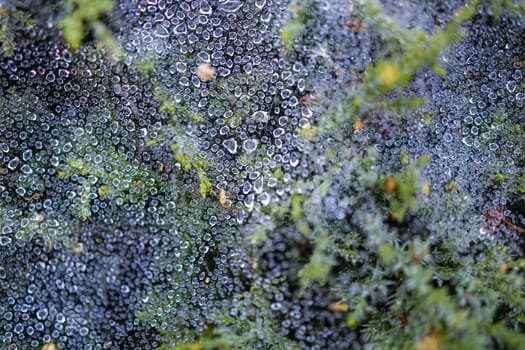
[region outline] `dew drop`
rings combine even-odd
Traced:
[[[253,185],[254,190],[256,194],[258,194],[262,193],[263,189],[264,178],[261,175],[260,177],[256,179]]]
[[[2,246],[6,246],[10,244],[12,240],[10,237],[7,237],[3,236],[1,237],[0,238],[0,245]]]
[[[54,82],[55,80],[55,74],[51,72],[49,72],[46,76],[46,80],[50,82]]]
[[[181,34],[186,34],[187,32],[187,28],[185,23],[181,23],[173,28],[173,32],[178,35]]]
[[[268,193],[264,192],[265,193],[260,194],[259,199],[260,204],[263,206],[265,206],[269,204],[271,199],[271,197]]]
[[[41,309],[37,311],[36,315],[38,320],[45,320],[47,318],[48,314],[48,310],[46,309]]]
[[[62,313],[58,313],[56,316],[56,321],[59,323],[64,323],[66,319],[64,315]]]
[[[254,207],[254,194],[250,194],[245,198],[244,203],[247,209],[250,210]]]
[[[262,9],[266,4],[266,0],[256,0],[255,3],[255,5],[258,9]]]
[[[14,157],[16,158],[11,159],[8,164],[7,167],[11,170],[15,170],[18,166],[20,162],[20,159],[18,157]]]
[[[273,131],[273,135],[275,138],[279,138],[281,136],[285,133],[285,130],[282,128],[278,128]]]
[[[513,93],[515,90],[517,86],[516,82],[511,80],[506,83],[506,89],[511,93]]]
[[[199,10],[201,14],[207,15],[211,14],[212,10],[210,5],[209,5],[208,1],[204,0],[201,0]]]
[[[231,138],[223,141],[222,145],[232,154],[235,154],[237,151],[237,143],[235,139]]]
[[[158,25],[155,30],[155,34],[157,37],[164,38],[169,36],[169,33],[167,29],[163,26],[162,25]]]
[[[22,166],[21,169],[24,174],[31,174],[32,172],[32,170],[30,166],[26,164]]]
[[[258,140],[254,139],[248,139],[243,142],[243,148],[246,153],[251,153],[256,150],[256,149],[258,145]]]
[[[467,146],[470,147],[472,146],[472,138],[470,137],[466,137],[462,138],[462,143]]]
[[[238,11],[243,5],[244,4],[240,1],[234,0],[229,0],[219,4],[218,9],[223,11],[232,13]]]
[[[254,113],[253,113],[252,117],[255,121],[264,123],[268,122],[268,112],[262,111],[258,111]]]

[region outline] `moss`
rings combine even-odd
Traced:
[[[67,8],[67,14],[60,20],[58,24],[62,28],[64,39],[75,52],[78,49],[89,31],[93,32],[98,41],[98,49],[106,48],[110,54],[119,59],[123,57],[123,53],[120,48],[116,40],[105,24],[99,20],[101,17],[113,9],[113,4],[111,0],[104,0],[93,2],[88,2],[80,0],[66,0],[65,4]]]
[[[401,153],[401,163],[406,168],[397,173],[388,175],[381,175],[378,179],[376,186],[379,193],[384,193],[384,197],[387,203],[387,207],[390,215],[396,220],[401,222],[406,214],[417,207],[417,196],[418,192],[426,192],[428,196],[428,184],[423,183],[418,186],[418,178],[422,168],[429,161],[429,157],[421,157],[411,165],[406,153]]]
[[[282,27],[281,32],[281,39],[283,43],[286,50],[290,50],[294,49],[295,42],[300,36],[303,32],[305,28],[306,24],[310,17],[311,9],[315,4],[314,0],[299,1],[293,0],[290,5],[290,18],[286,24]]]

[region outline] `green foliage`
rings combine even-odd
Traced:
[[[316,2],[316,0],[293,0],[290,5],[290,18],[286,24],[282,27],[281,32],[281,38],[286,49],[287,50],[292,50],[296,44],[294,43],[300,36],[304,30],[307,22],[310,17],[311,8]]]
[[[122,58],[122,52],[116,40],[106,26],[100,19],[105,14],[112,10],[113,4],[111,0],[102,0],[93,2],[80,0],[65,0],[64,6],[67,10],[67,14],[60,20],[59,25],[63,30],[63,37],[73,50],[77,50],[80,46],[88,31],[92,31],[97,39],[99,48],[105,47],[115,58]]]
[[[205,198],[208,191],[211,189],[212,185],[207,174],[206,169],[212,166],[205,158],[198,154],[198,150],[195,146],[192,139],[182,133],[178,133],[175,142],[172,146],[172,150],[175,156],[175,160],[181,165],[184,170],[189,171],[193,169],[197,172],[200,192],[202,197]]]
[[[444,71],[439,65],[440,52],[453,43],[461,39],[463,34],[461,25],[473,17],[480,5],[480,1],[472,1],[466,6],[460,9],[443,30],[430,35],[420,30],[409,30],[403,29],[390,18],[382,13],[380,4],[375,1],[362,1],[357,4],[363,16],[363,25],[368,26],[382,38],[385,54],[389,59],[379,58],[377,62],[368,66],[364,76],[364,82],[354,88],[355,92],[351,94],[349,99],[345,101],[335,119],[337,125],[349,120],[353,121],[359,115],[376,108],[378,100],[388,93],[406,87],[418,70],[424,67],[431,67],[438,75],[445,75]],[[421,100],[415,99],[413,103],[401,104],[406,108],[414,108],[420,104]],[[336,126],[331,125],[334,121],[329,120],[324,129],[328,130]],[[391,103],[382,102],[385,107]]]
[[[143,74],[147,76],[151,75],[154,69],[155,62],[157,61],[156,57],[149,57],[151,58],[144,59],[138,62],[137,65],[138,70]]]
[[[217,314],[211,315],[212,319],[216,321],[216,326],[208,330],[207,334],[197,342],[172,346],[163,345],[159,350],[213,350],[218,348],[235,350],[248,349],[252,349],[256,348],[262,344],[264,348],[284,350],[297,350],[300,348],[293,341],[279,335],[279,325],[275,317],[270,308],[270,302],[267,298],[267,292],[263,292],[260,288],[253,287],[243,294],[234,296],[235,301],[235,306],[230,310],[229,314]],[[275,287],[271,285],[267,287],[274,293],[280,293]],[[245,310],[253,310],[253,313],[247,314]]]
[[[2,49],[1,53],[4,55],[11,55],[14,43],[14,36],[12,32],[8,23],[8,18],[9,14],[7,9],[0,7],[0,41]]]
[[[186,124],[197,123],[204,121],[203,117],[195,113],[193,113],[185,106],[178,102],[172,100],[165,94],[159,93],[155,95],[156,100],[161,104],[159,112],[168,114],[172,119],[171,121],[173,125],[180,123]],[[144,69],[144,67],[141,68]]]
[[[332,246],[329,239],[328,234],[315,238],[315,249],[310,257],[309,261],[299,272],[298,276],[303,287],[306,287],[312,283],[317,282],[323,285],[326,281],[333,267],[336,265],[334,257],[326,252],[326,249]]]
[[[137,167],[137,162],[133,163],[125,159],[125,157],[112,147],[108,146],[104,154],[106,158],[104,163],[99,162],[96,158],[86,161],[85,153],[89,152],[89,148],[78,145],[72,146],[78,148],[77,157],[73,158],[68,158],[66,164],[57,164],[58,176],[64,179],[68,179],[75,175],[76,177],[80,176],[81,195],[76,200],[72,210],[82,219],[85,220],[91,216],[91,201],[96,198],[115,201],[116,205],[122,205],[126,203],[139,201],[146,190],[151,193],[162,186],[157,174],[150,170],[143,167]],[[84,133],[84,129],[78,129],[75,131]],[[109,163],[112,167],[107,167]]]
[[[499,16],[505,8],[510,10],[514,13],[522,17],[522,18],[525,17],[525,3],[519,1],[515,2],[510,0],[491,0],[491,9],[493,12],[495,16]]]
[[[525,207],[525,157],[521,152],[514,160],[521,170],[516,172],[509,172],[507,164],[499,162],[493,166],[486,181],[493,184],[493,186],[506,193],[510,194],[514,201],[510,204],[515,212],[521,212]],[[515,141],[513,147],[521,149],[525,146],[525,132],[520,125],[513,122],[504,112],[500,112],[495,115],[494,119],[499,129],[493,130],[491,134],[485,142],[496,142],[503,135],[511,135]]]
[[[34,19],[28,14],[22,11],[7,7],[3,7],[0,3],[0,55],[4,55],[8,57],[12,57],[16,45],[14,28],[24,27],[31,28],[35,23]]]
[[[390,175],[383,175],[379,177],[376,187],[379,191],[384,193],[385,198],[390,215],[397,221],[402,221],[407,212],[417,207],[417,195],[423,185],[419,179],[419,175],[423,166],[430,160],[429,157],[421,157],[412,165],[409,164],[408,156],[404,153],[401,153],[402,163],[405,168],[400,172]]]
[[[474,236],[477,232],[465,232],[463,237],[450,236],[444,229],[438,237],[417,233],[404,226],[408,215],[425,217],[430,210],[424,199],[430,192],[429,184],[421,177],[423,166],[430,160],[427,156],[411,162],[406,154],[401,154],[402,169],[394,173],[383,173],[378,153],[371,150],[349,160],[342,156],[345,141],[325,152],[324,158],[329,165],[324,175],[305,181],[299,180],[295,187],[301,190],[282,203],[283,210],[273,209],[281,220],[291,219],[296,230],[313,242],[314,249],[299,274],[302,288],[310,288],[313,282],[327,283],[337,290],[336,299],[348,302],[347,324],[349,328],[366,333],[375,349],[459,349],[520,348],[523,341],[523,273],[516,266],[522,264],[509,258],[504,249],[487,248],[488,259],[480,265],[473,257],[460,254],[461,240]],[[324,118],[320,123],[323,131],[330,132],[368,111],[389,111],[399,115],[406,109],[416,109],[424,101],[416,98],[388,99],[392,93],[407,86],[420,68],[429,67],[442,76],[446,73],[439,65],[439,52],[462,37],[462,24],[474,16],[481,2],[473,1],[458,12],[444,29],[432,35],[423,32],[403,29],[384,14],[376,2],[360,2],[359,6],[363,12],[363,24],[378,32],[384,44],[384,57],[368,67],[362,84],[355,87],[336,118]],[[344,171],[346,179],[357,179],[357,184],[350,185],[345,199],[355,210],[348,225],[323,219],[322,200],[328,196],[332,180]],[[459,216],[464,214],[466,197],[457,192],[457,184],[452,181],[445,190],[451,196],[445,212]],[[500,182],[506,182],[505,188],[521,189],[518,184],[525,183],[521,173],[509,180],[501,173],[495,178]],[[314,126],[302,131],[301,136],[307,141],[322,142],[323,135],[313,134]],[[513,125],[503,131],[516,133],[516,140],[524,140],[520,126]],[[520,5],[504,1],[498,4],[518,9]],[[426,116],[429,125],[433,116]],[[521,198],[517,191],[513,198]],[[341,259],[347,263],[340,266]]]

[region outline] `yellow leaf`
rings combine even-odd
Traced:
[[[438,334],[433,333],[426,336],[415,344],[415,346],[416,350],[441,350],[442,340],[443,342],[442,337]]]
[[[422,185],[422,191],[423,195],[428,196],[429,196],[430,192],[430,187],[428,183],[428,182],[425,181]]]
[[[338,302],[334,302],[329,305],[329,309],[332,311],[339,312],[347,312],[348,310],[348,305],[344,303]]]
[[[379,82],[383,87],[388,88],[392,86],[397,82],[401,75],[399,68],[394,63],[390,62],[386,62],[379,65],[378,68],[378,73],[377,77]]]
[[[189,343],[188,350],[201,350],[202,348],[201,344],[199,343],[191,343],[190,345]]]
[[[358,119],[354,121],[353,126],[355,131],[358,131],[362,129],[363,127],[363,121],[360,119]]]
[[[387,195],[388,194],[392,193],[395,189],[396,185],[395,180],[391,177],[386,177],[385,180],[385,186],[384,191]]]
[[[222,206],[226,208],[230,207],[231,205],[231,201],[227,199],[225,190],[221,188],[219,196],[219,201]]]
[[[47,343],[42,346],[41,350],[55,350],[57,349],[55,344],[53,343]]]
[[[101,186],[97,189],[98,196],[99,195],[101,197],[107,195],[109,191],[109,187],[107,185],[103,185]]]

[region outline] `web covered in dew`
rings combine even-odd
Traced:
[[[525,86],[523,82],[525,30],[522,19],[506,13],[497,18],[483,7],[466,26],[466,37],[441,52],[440,64],[447,73],[444,77],[425,67],[417,71],[411,83],[395,94],[425,97],[427,102],[414,109],[397,112],[375,109],[339,124],[344,105],[364,80],[366,67],[383,55],[389,42],[359,20],[358,1],[309,1],[308,14],[292,48],[283,42],[283,32],[298,5],[282,0],[180,0],[114,1],[114,8],[102,19],[122,49],[123,57],[117,60],[89,36],[75,53],[64,41],[57,22],[64,13],[44,0],[1,3],[10,15],[1,19],[10,29],[0,33],[5,43],[0,63],[0,342],[7,350],[55,346],[59,349],[151,349],[195,343],[201,338],[231,334],[230,344],[216,343],[208,348],[245,343],[241,348],[368,349],[369,336],[352,326],[352,301],[363,295],[374,306],[392,296],[391,286],[375,286],[366,262],[376,256],[365,248],[360,254],[346,256],[335,247],[359,247],[367,238],[365,226],[390,232],[404,242],[418,236],[432,244],[444,237],[458,242],[460,252],[484,262],[486,250],[505,244],[510,255],[522,256],[525,199],[523,186],[506,179],[523,179],[523,141]],[[376,199],[363,190],[377,185],[380,173],[398,171],[401,154],[413,159],[430,154],[430,161],[417,176],[419,212],[407,207],[403,220],[374,216],[389,199]],[[404,1],[401,9],[396,2],[383,1],[384,10],[405,27],[435,32],[443,28],[463,2]],[[328,279],[304,267],[316,259],[327,268]],[[301,276],[316,282],[303,285]]]

